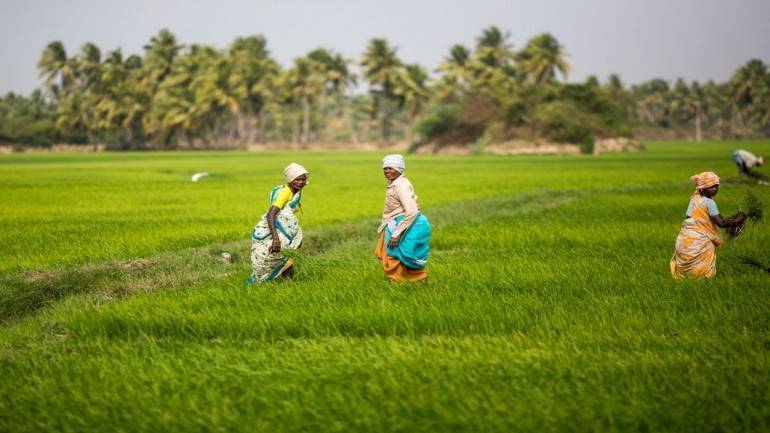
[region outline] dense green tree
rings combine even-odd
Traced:
[[[472,77],[471,61],[472,61],[470,50],[461,44],[455,44],[450,49],[449,54],[438,67],[436,71],[442,73],[442,79],[438,84],[440,94],[454,94],[457,92],[463,92],[468,90]]]
[[[370,85],[370,91],[375,103],[375,110],[379,123],[379,142],[384,142],[390,140],[390,124],[394,109],[393,106],[396,100],[395,87],[402,70],[402,63],[396,53],[396,49],[390,46],[386,39],[376,38],[370,41],[362,58],[361,65],[363,69],[363,75]]]
[[[476,60],[489,67],[496,68],[504,68],[512,57],[512,48],[508,41],[510,34],[501,32],[499,28],[495,26],[490,26],[482,31],[482,33],[477,39],[477,44],[475,54]]]
[[[311,127],[311,110],[324,91],[325,77],[319,63],[308,57],[299,57],[294,60],[293,67],[287,71],[284,77],[284,84],[288,92],[289,100],[300,106],[301,112],[301,134],[298,141],[306,145],[310,141]]]
[[[54,98],[58,99],[60,96],[60,92],[70,89],[75,80],[75,75],[73,66],[67,56],[66,51],[63,45],[60,41],[55,41],[48,44],[44,50],[38,62],[37,66],[40,73],[40,77],[44,79],[44,84]]]
[[[765,126],[770,122],[770,75],[766,66],[760,59],[752,59],[737,69],[730,80],[730,84],[736,106],[742,123]]]
[[[430,90],[428,86],[428,75],[426,70],[417,64],[405,65],[395,85],[395,92],[401,99],[401,103],[404,108],[406,121],[405,128],[405,139],[408,144],[412,145],[412,126],[415,120],[424,110],[430,95]]]
[[[331,101],[336,107],[335,114],[342,117],[344,109],[344,103],[342,99],[346,91],[356,84],[355,77],[349,68],[350,61],[344,58],[341,54],[330,51],[323,48],[319,48],[310,52],[307,57],[310,61],[314,62],[314,71],[320,75],[320,79],[323,83],[323,88],[319,96],[319,128],[324,132],[323,141],[330,141],[330,132],[327,127],[327,118],[330,113],[329,104]]]
[[[57,137],[57,131],[54,123],[55,115],[55,106],[46,100],[41,90],[34,90],[28,98],[10,92],[4,96],[0,96],[0,144],[43,146],[50,146]]]
[[[546,84],[555,80],[558,71],[566,79],[569,67],[565,59],[566,56],[561,45],[554,36],[548,33],[544,33],[536,36],[530,40],[526,46],[518,55],[518,60],[520,67],[531,81],[538,84]]]
[[[754,59],[739,67],[728,83],[689,83],[681,79],[671,83],[658,78],[627,88],[616,74],[603,84],[593,75],[581,83],[565,83],[569,68],[563,46],[548,32],[533,36],[519,52],[514,51],[507,32],[493,26],[483,29],[471,49],[459,44],[452,45],[432,77],[421,66],[404,64],[388,41],[379,37],[368,41],[359,63],[368,92],[356,92],[357,80],[348,59],[328,48],[319,48],[296,60],[284,71],[270,55],[265,38],[259,35],[237,38],[224,49],[197,45],[185,46],[166,28],[154,35],[140,53],[126,56],[118,49],[104,53],[92,42],[70,57],[60,41],[46,45],[37,64],[45,94],[41,90],[29,98],[9,94],[0,100],[0,140],[14,144],[23,143],[45,145],[54,142],[105,143],[112,148],[157,148],[239,146],[271,140],[303,143],[341,141],[412,141],[412,130],[420,132],[419,143],[478,143],[514,139],[537,140],[543,138],[589,142],[595,137],[630,135],[632,124],[642,137],[753,137],[770,135],[770,74],[764,62]]]
[[[228,84],[233,94],[239,101],[236,112],[238,124],[237,133],[239,139],[244,143],[262,142],[266,140],[266,109],[270,98],[274,97],[274,90],[280,69],[279,65],[270,57],[265,38],[257,35],[244,38],[238,38],[230,45],[228,52],[232,67]]]

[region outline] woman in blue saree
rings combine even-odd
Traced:
[[[382,162],[383,173],[388,182],[385,194],[385,203],[379,229],[379,236],[375,249],[375,255],[381,262],[387,278],[392,281],[424,281],[428,276],[427,267],[431,229],[428,219],[420,211],[417,201],[417,196],[411,183],[404,175],[405,163],[403,156],[398,154],[385,156]]]

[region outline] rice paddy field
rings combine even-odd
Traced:
[[[770,188],[739,177],[729,154],[736,147],[770,155],[770,142],[653,142],[641,153],[575,157],[407,156],[407,173],[433,226],[429,284],[388,284],[372,252],[386,184],[378,164],[383,153],[212,153],[0,154],[0,432],[404,431],[595,432],[599,431],[770,432],[770,272],[770,226],[767,219],[747,225],[744,233],[718,250],[718,275],[709,281],[674,281],[667,267],[691,192],[690,175],[711,169],[723,177],[717,201],[723,216],[739,211],[748,191],[770,204]],[[248,287],[250,231],[267,207],[269,189],[282,182],[282,168],[294,160],[312,171],[300,216],[305,234],[294,280]],[[189,176],[203,170],[210,176],[194,183]],[[232,254],[232,263],[221,260],[222,251]]]

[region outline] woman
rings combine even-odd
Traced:
[[[682,225],[676,241],[675,252],[670,262],[671,273],[674,278],[710,278],[716,275],[716,258],[715,251],[716,247],[724,243],[718,234],[717,227],[728,228],[734,227],[739,228],[745,220],[745,215],[741,212],[730,218],[723,218],[719,212],[716,203],[712,198],[718,193],[719,183],[719,178],[714,172],[704,172],[691,177],[692,181],[696,183],[696,189],[690,200],[685,219]]]
[[[281,277],[289,279],[294,275],[293,260],[280,254],[282,248],[297,249],[302,243],[302,232],[294,212],[300,209],[301,191],[308,182],[309,172],[299,164],[292,163],[283,171],[287,183],[273,188],[270,194],[270,206],[268,212],[264,214],[253,230],[252,237],[251,259],[253,272],[248,279],[249,284],[260,283]]]
[[[752,171],[753,167],[760,167],[764,165],[764,158],[761,156],[757,156],[747,150],[739,149],[732,152],[733,159],[739,169],[739,175],[744,174],[756,177],[761,175]]]
[[[381,262],[387,278],[392,281],[418,281],[423,280],[428,276],[426,267],[429,253],[429,243],[431,232],[430,224],[425,216],[421,213],[417,204],[417,198],[411,183],[403,174],[405,170],[405,162],[403,156],[396,154],[386,156],[382,161],[383,173],[388,182],[385,195],[385,203],[381,223],[378,230],[379,237],[374,253]]]

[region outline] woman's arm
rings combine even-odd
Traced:
[[[738,212],[733,216],[729,218],[725,218],[719,214],[710,216],[712,222],[721,228],[727,228],[737,226],[743,223],[745,219],[745,214],[742,212]]]
[[[414,191],[408,184],[403,186],[403,184],[398,186],[396,191],[398,196],[399,201],[404,210],[404,219],[399,224],[392,235],[388,245],[391,249],[398,245],[402,233],[406,231],[414,222],[419,213],[419,208],[416,201]]]
[[[275,219],[280,210],[281,209],[274,205],[269,208],[269,210],[266,217],[268,225],[272,238],[272,243],[268,250],[269,253],[275,253],[280,252],[281,248],[281,244],[280,240],[275,224]]]

